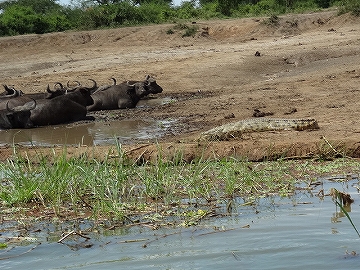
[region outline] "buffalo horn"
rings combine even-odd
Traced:
[[[33,105],[30,106],[26,104],[30,103],[29,102],[24,105],[15,107],[15,108],[10,109],[9,106],[9,100],[6,104],[6,107],[8,111],[12,112],[17,111],[25,111],[30,110],[28,111],[35,109],[36,105],[36,100],[32,98],[31,98],[33,101]],[[14,109],[17,108],[22,108],[18,110],[16,110]]]
[[[129,81],[127,81],[127,85],[131,87],[134,87],[136,83],[132,84],[129,83]]]
[[[53,93],[53,92],[50,88],[49,83],[47,86],[47,92],[49,93]]]
[[[4,87],[9,94],[7,94],[4,96],[1,97],[8,98],[15,97],[19,95],[20,95],[19,92],[18,93],[15,89],[7,87],[5,84]]]
[[[64,87],[62,83],[58,82],[57,81],[54,85],[54,90],[57,85],[60,86],[60,89],[64,89]]]
[[[13,112],[13,110],[9,108],[9,101],[7,101],[6,106],[7,110],[11,112]]]
[[[7,91],[10,95],[10,93],[14,93],[17,91],[13,88],[11,88],[6,85],[3,85],[4,89],[5,87],[6,93]]]
[[[77,85],[75,87],[71,87],[70,84],[69,80],[67,83],[67,86],[70,91],[73,90],[74,90],[78,87],[81,87],[81,83],[79,81],[75,80],[72,82],[75,82]]]
[[[97,88],[97,84],[95,80],[93,79],[88,79],[93,82],[93,86],[90,88],[89,89],[89,90],[93,90]]]

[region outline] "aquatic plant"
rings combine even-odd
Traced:
[[[350,195],[345,193],[341,192],[334,188],[333,187],[330,191],[330,195],[331,195],[335,203],[341,210],[345,215],[356,232],[359,237],[360,237],[360,234],[352,220],[348,212],[345,208],[346,206],[350,206],[351,203],[353,203],[353,199],[351,199]]]
[[[189,224],[200,222],[202,217],[201,213],[221,213],[231,214],[239,200],[245,203],[255,204],[259,198],[272,195],[289,196],[293,194],[300,182],[312,183],[320,174],[332,172],[343,173],[349,170],[357,173],[360,164],[354,160],[339,159],[329,162],[279,160],[275,162],[252,163],[240,158],[214,159],[205,160],[201,158],[188,163],[183,162],[183,153],[177,152],[171,161],[164,159],[160,153],[155,162],[138,165],[136,161],[128,159],[120,144],[116,144],[115,149],[111,149],[103,161],[84,154],[80,156],[68,156],[65,148],[59,155],[56,151],[45,154],[40,152],[34,157],[29,158],[26,154],[21,155],[14,148],[14,157],[0,164],[0,204],[2,209],[1,214],[6,220],[64,218],[70,219],[89,218],[93,220],[136,224],[140,222],[158,223]]]

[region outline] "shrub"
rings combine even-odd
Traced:
[[[49,32],[59,31],[63,31],[71,28],[72,24],[66,14],[63,9],[47,9],[47,12],[43,13],[40,13],[35,10],[32,5],[24,5],[14,3],[16,4],[9,4],[3,8],[3,12],[0,16],[0,35],[14,35],[31,33],[35,33],[39,34]]]
[[[194,2],[181,2],[183,3],[179,6],[181,7],[176,8],[177,14],[177,18],[180,19],[189,19],[198,18],[200,14],[199,9],[195,7]]]
[[[175,13],[173,12],[172,11],[168,5],[162,5],[151,3],[147,3],[138,7],[138,13],[141,19],[141,23],[160,23],[168,21],[171,19],[175,18]]]
[[[22,6],[16,5],[12,5],[5,10],[1,17],[1,24],[5,26],[5,29],[9,32],[5,34],[12,35],[31,33],[34,32],[34,25],[39,19],[35,12],[29,7]]]
[[[344,13],[351,12],[352,15],[356,16],[360,16],[360,2],[357,0],[342,0],[340,3],[341,8],[340,8],[339,12],[340,14]]]
[[[198,29],[198,27],[196,26],[190,26],[192,27],[187,27],[185,30],[184,35],[183,33],[182,37],[187,37],[191,36],[194,37]]]

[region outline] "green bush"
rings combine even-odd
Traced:
[[[80,17],[80,21],[78,23],[78,28],[83,29],[92,29],[108,27],[114,27],[134,25],[154,23],[163,23],[175,17],[176,13],[167,5],[157,5],[153,3],[145,3],[139,6],[135,6],[127,2],[121,2],[116,4],[96,6],[86,9]]]
[[[39,24],[41,20],[32,9],[33,8],[17,5],[13,5],[6,9],[2,15],[1,13],[1,24],[5,26],[8,32],[5,34],[12,35],[31,33],[34,32],[34,24]]]
[[[114,25],[118,26],[119,25],[130,25],[135,24],[135,25],[140,23],[143,22],[143,19],[138,11],[138,7],[134,6],[127,2],[122,2],[108,7],[108,12],[114,20]]]
[[[198,27],[196,26],[190,26],[192,27],[187,27],[185,30],[185,31],[182,36],[183,37],[190,37],[190,36],[194,37],[198,30]]]
[[[60,6],[52,6],[53,8],[38,7],[35,10],[33,6],[33,1],[29,1],[27,5],[23,5],[16,3],[10,4],[3,6],[3,12],[0,16],[0,35],[13,35],[33,33],[41,34],[42,33],[58,31],[63,31],[71,28],[72,26],[68,18],[65,13],[62,13],[62,9],[55,9]],[[38,2],[45,2],[48,0],[38,0]]]
[[[256,4],[252,6],[251,13],[255,15],[270,14],[274,9],[274,1],[270,0],[261,0]]]
[[[340,14],[349,12],[353,15],[356,16],[360,16],[360,2],[357,0],[342,0],[340,3],[340,8],[339,12]]]
[[[141,23],[163,23],[172,20],[176,17],[176,13],[167,5],[162,5],[151,3],[146,3],[138,7],[138,15],[141,19]]]
[[[200,17],[200,13],[199,10],[201,9],[196,8],[194,2],[181,2],[183,3],[179,6],[181,7],[176,8],[177,13],[177,18],[180,19],[191,19],[198,18]]]
[[[200,11],[199,9],[199,16],[202,18],[206,19],[215,18],[220,18],[225,16],[218,11],[218,6],[217,2],[213,2],[211,3],[203,4],[201,7]]]
[[[170,0],[161,0],[129,1],[125,0],[119,1],[111,1],[106,4],[94,4],[95,1],[80,0],[78,7],[64,7],[57,4],[57,0],[10,0],[0,3],[0,36],[33,33],[42,33],[75,29],[92,29],[158,23],[173,22],[181,20],[205,19],[231,17],[266,16],[282,14],[286,12],[300,12],[325,8],[334,5],[340,6],[340,13],[349,12],[360,17],[360,0],[217,0],[183,1],[180,6],[172,6]]]
[[[317,1],[311,0],[307,0],[305,1],[298,1],[294,4],[293,9],[296,12],[303,12],[311,10],[315,10],[319,9],[319,7],[317,3],[315,2],[319,2],[323,0]]]
[[[329,8],[331,4],[332,1],[330,0],[315,0],[315,2],[314,2],[318,7],[323,8]]]

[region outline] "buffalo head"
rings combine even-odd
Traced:
[[[161,93],[163,91],[162,87],[158,85],[155,78],[149,75],[148,74],[145,78],[144,83],[145,83],[145,87],[148,92],[149,93],[154,94]]]
[[[136,82],[132,84],[131,85],[128,81],[127,83],[128,89],[127,88],[127,93],[131,96],[135,96],[138,98],[140,98],[146,96],[148,93],[144,82]]]
[[[66,93],[75,91],[77,88],[82,86],[80,82],[76,80],[72,81],[77,84],[74,86],[70,86],[70,81],[67,82],[67,91]]]
[[[47,93],[45,95],[45,99],[51,99],[55,97],[63,95],[67,93],[67,89],[63,87],[63,86],[60,82],[56,82],[54,86],[59,85],[60,87],[61,88],[56,88],[54,87],[55,90],[51,90],[48,84],[47,88]]]
[[[29,102],[24,105],[15,107],[10,109],[8,103],[10,102],[7,102],[7,111],[6,115],[8,126],[5,128],[31,128],[33,127],[33,123],[30,119],[31,112],[30,111],[36,107],[36,102],[34,99],[33,102]]]
[[[97,87],[96,83],[94,80],[94,85],[92,88],[84,87],[79,87],[75,90],[65,95],[66,98],[82,105],[86,107],[87,106],[94,104],[94,101],[91,95],[91,91],[95,88],[93,87]]]

